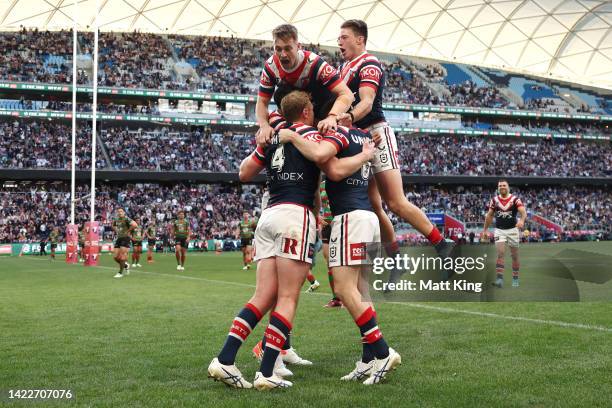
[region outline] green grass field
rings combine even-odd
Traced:
[[[390,344],[403,355],[403,364],[381,385],[368,388],[359,383],[343,383],[338,379],[352,369],[360,351],[358,330],[345,310],[322,308],[329,297],[329,288],[325,282],[318,293],[302,295],[291,342],[300,354],[316,363],[313,367],[294,367],[293,388],[265,394],[252,390],[233,390],[207,379],[206,368],[223,343],[232,318],[253,292],[254,271],[241,271],[240,253],[188,255],[185,272],[176,271],[173,255],[156,255],[156,264],[146,265],[122,279],[113,279],[115,267],[110,256],[104,254],[100,267],[67,266],[64,262],[35,257],[0,257],[0,405],[21,406],[26,402],[7,402],[7,389],[72,389],[78,406],[160,406],[270,407],[274,406],[395,407],[609,407],[612,396],[612,302],[382,303],[377,305],[381,329]],[[524,285],[538,257],[564,247],[611,255],[612,243],[534,244],[522,247]],[[258,366],[249,351],[261,337],[265,324],[260,324],[238,355],[237,365],[250,380]],[[611,298],[611,282],[595,287],[599,299]],[[65,406],[67,401],[31,402],[35,406]],[[324,283],[326,274],[320,261],[315,274]]]

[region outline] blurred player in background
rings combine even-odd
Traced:
[[[128,253],[131,242],[131,231],[138,226],[136,222],[126,216],[125,210],[119,207],[116,211],[116,216],[113,220],[111,226],[116,235],[116,239],[113,250],[113,258],[119,265],[119,272],[113,277],[118,278],[122,278],[125,269],[129,275]]]
[[[519,287],[519,271],[520,267],[519,254],[520,231],[524,226],[527,217],[527,213],[521,199],[510,193],[510,189],[507,180],[500,180],[498,183],[498,195],[492,198],[489,203],[482,234],[481,235],[481,240],[488,240],[488,229],[495,216],[495,225],[494,236],[497,255],[496,266],[496,280],[494,285],[501,289],[504,282],[505,254],[506,242],[510,248],[512,263],[512,287]],[[517,213],[520,215],[520,220],[516,221]]]
[[[381,197],[392,212],[410,224],[428,239],[441,257],[449,256],[454,246],[454,242],[444,240],[438,229],[432,224],[423,211],[407,200],[404,193],[398,158],[397,142],[392,128],[386,121],[382,107],[382,99],[385,82],[384,72],[378,59],[367,52],[368,25],[362,20],[347,20],[342,24],[337,43],[345,61],[340,68],[340,76],[356,97],[349,112],[338,115],[339,124],[369,130],[377,146],[377,153],[373,163],[372,170],[375,176],[375,183],[371,183],[370,192],[370,200],[379,219],[382,238],[388,257],[394,257],[399,250],[392,224],[382,207]]]
[[[49,236],[50,248],[50,255],[51,259],[55,259],[55,251],[58,243],[59,237],[59,229],[56,227],[54,227]]]
[[[134,220],[136,222],[137,226],[133,228],[131,232],[132,248],[133,249],[132,254],[132,267],[140,267],[142,266],[139,262],[142,251],[143,231],[142,227],[138,218]]]
[[[326,182],[324,179],[320,184],[321,209],[323,213],[322,218],[321,236],[323,245],[322,249],[328,273],[328,277],[330,288],[332,292],[332,298],[324,306],[329,308],[342,307],[342,302],[335,293],[334,288],[333,274],[329,265],[329,243],[331,232],[331,224],[333,217],[329,203],[329,199],[325,188]]]
[[[185,212],[181,210],[177,214],[178,218],[172,223],[172,233],[175,244],[175,252],[177,263],[177,270],[185,270],[184,265],[190,237],[191,233],[189,222],[185,218]]]
[[[243,257],[243,270],[250,269],[252,258],[252,243],[255,229],[257,225],[257,218],[255,217],[251,218],[250,214],[246,211],[243,211],[243,217],[239,224],[240,231],[241,245],[241,249]]]
[[[153,253],[155,249],[156,245],[157,235],[157,230],[155,220],[153,217],[149,222],[147,227],[145,231],[145,236],[147,240],[148,245],[147,258],[147,263],[153,263]]]
[[[85,258],[85,253],[84,249],[85,245],[85,229],[84,224],[80,229],[78,234],[78,238],[79,256],[80,257],[79,262],[84,262]]]

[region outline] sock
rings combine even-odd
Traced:
[[[288,334],[285,342],[283,346],[282,350],[289,350],[291,347],[291,332],[288,333],[290,334]]]
[[[519,261],[513,261],[512,264],[512,274],[513,278],[518,278],[519,276],[519,268],[520,266]]]
[[[399,253],[399,244],[396,240],[395,242],[385,244],[385,251],[388,257],[393,258]]]
[[[432,230],[426,237],[432,245],[436,245],[437,244],[443,240],[443,238],[438,229],[434,226]]]
[[[224,365],[230,365],[234,364],[237,353],[240,347],[263,316],[259,310],[254,305],[247,303],[234,319],[224,346],[218,356],[219,362]]]
[[[356,323],[359,327],[362,338],[362,342],[369,344],[373,353],[376,358],[381,359],[388,357],[389,353],[389,348],[380,331],[377,324],[376,314],[372,307],[368,307],[356,321]]]
[[[504,271],[504,260],[502,259],[498,259],[496,263],[496,278],[498,278],[503,279]]]
[[[147,256],[147,261],[151,261],[152,259],[152,253],[148,253]]]
[[[269,324],[265,331],[266,341],[266,345],[260,368],[260,371],[264,377],[268,377],[272,376],[275,362],[279,355],[288,337],[292,327],[290,322],[277,312],[272,312]]]
[[[313,274],[309,271],[307,277],[307,278],[310,283],[310,284],[314,284],[316,280],[316,279]]]
[[[371,344],[367,343],[362,340],[362,356],[361,361],[364,363],[368,363],[373,360],[375,358],[373,350]]]
[[[328,269],[328,278],[330,286],[332,292],[333,298],[334,299],[338,300],[338,298],[335,293],[334,288],[333,275],[331,269]]]

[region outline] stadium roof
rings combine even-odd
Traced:
[[[103,31],[127,31],[136,30],[188,34],[233,36],[270,40],[270,30],[279,23],[288,22],[298,26],[302,42],[334,46],[340,23],[349,18],[365,19],[370,28],[369,49],[498,67],[589,84],[612,89],[612,2],[584,0],[277,0],[98,0],[100,5],[99,23]],[[73,0],[0,0],[0,28],[5,30],[21,26],[54,29],[71,26]],[[78,0],[79,25],[84,29],[93,25],[96,0]]]

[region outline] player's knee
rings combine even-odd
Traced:
[[[389,208],[391,212],[396,213],[400,212],[404,209],[409,209],[409,203],[405,196],[398,194],[394,193],[389,199],[386,203]]]

